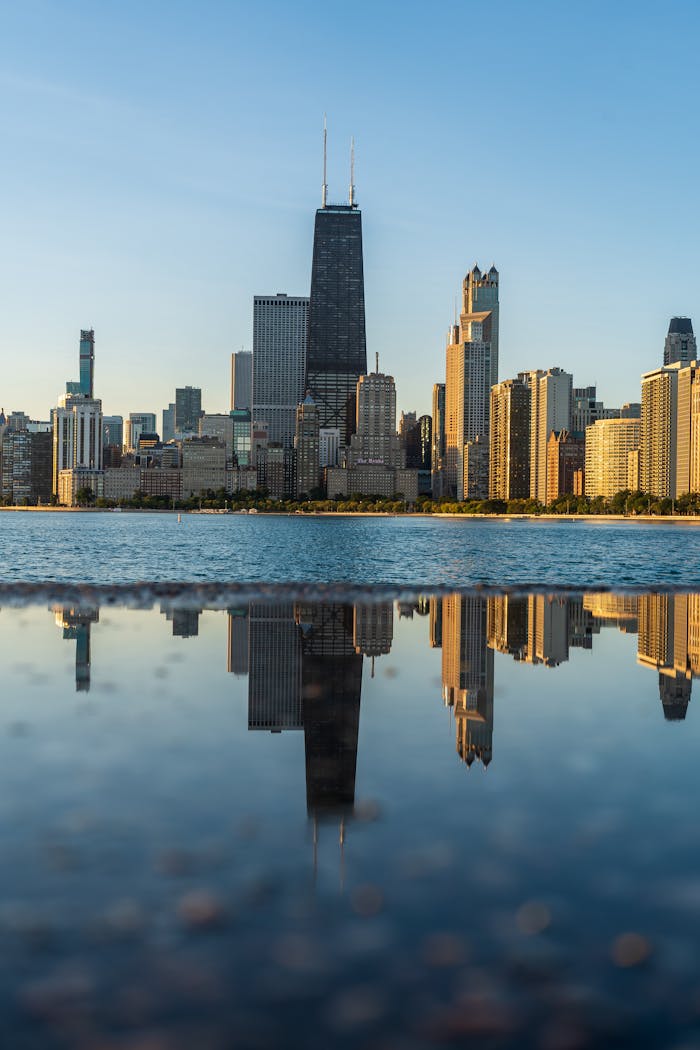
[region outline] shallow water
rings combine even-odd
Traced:
[[[406,602],[326,603],[277,598],[217,611],[199,607],[25,606],[0,610],[4,666],[0,729],[0,1036],[12,1049],[177,1050],[294,1045],[422,1048],[469,1044],[501,1047],[694,1046],[700,1038],[697,938],[700,933],[700,839],[696,811],[700,730],[692,690],[700,665],[700,595],[605,595],[577,597],[460,595]]]
[[[674,584],[700,587],[699,531],[693,525],[616,522],[443,519],[412,517],[387,518],[218,515],[183,515],[180,525],[172,514],[18,513],[0,512],[0,581],[49,580],[112,583],[140,580],[315,582],[391,583],[426,587],[444,585],[460,587],[480,583],[503,585],[536,583],[576,587]]]

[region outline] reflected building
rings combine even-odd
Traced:
[[[202,609],[197,609],[181,608],[163,605],[160,610],[165,616],[167,621],[172,623],[172,633],[173,637],[187,638],[198,636],[199,619]]]
[[[250,604],[248,624],[249,637],[248,654],[248,730],[265,730],[271,732],[280,732],[284,730],[299,730],[303,728],[301,699],[301,635],[295,617],[294,602],[261,602]]]
[[[494,653],[487,645],[487,598],[451,596],[442,600],[442,678],[444,703],[453,709],[456,723],[456,746],[458,754],[469,767],[476,759],[487,767],[492,758],[494,689]]]
[[[442,648],[442,618],[443,598],[430,597],[429,602],[429,635],[431,648]]]
[[[356,652],[372,658],[390,653],[393,636],[393,604],[389,602],[378,602],[371,604],[356,603],[354,607],[353,614],[353,639]]]
[[[639,614],[638,661],[641,665],[656,669],[659,674],[659,693],[663,708],[666,720],[681,720],[685,718],[687,707],[691,696],[693,665],[697,666],[698,609],[697,598],[686,594],[648,594],[639,596],[638,605]]]
[[[568,600],[564,598],[553,598],[547,595],[530,595],[527,600],[528,604],[528,631],[526,648],[524,658],[527,662],[535,664],[541,663],[550,668],[568,660],[569,652],[569,631]]]
[[[353,812],[354,803],[363,660],[363,654],[356,651],[354,631],[355,623],[353,606],[338,604],[300,603],[295,607],[302,658],[301,688],[306,767],[307,811],[314,818],[344,818]]]
[[[600,626],[616,626],[622,633],[638,633],[638,595],[617,595],[607,592],[599,593],[587,594],[583,596],[583,606]]]
[[[249,611],[247,606],[244,607],[229,609],[227,613],[227,636],[228,640],[227,653],[227,672],[239,676],[248,675],[249,631]]]
[[[524,660],[526,651],[528,634],[528,599],[521,596],[501,595],[487,599],[487,636],[489,648],[512,656],[517,660]]]
[[[63,639],[76,641],[75,674],[75,682],[76,692],[89,692],[91,683],[91,625],[99,621],[99,608],[87,608],[81,609],[66,607],[54,607],[56,625],[63,629]]]

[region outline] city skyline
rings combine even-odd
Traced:
[[[310,281],[311,217],[321,184],[320,132],[323,109],[329,113],[329,200],[346,199],[350,134],[357,135],[357,198],[363,214],[368,353],[380,352],[385,369],[397,377],[401,408],[426,412],[460,275],[476,261],[487,267],[496,258],[504,280],[499,375],[556,365],[597,387],[606,404],[631,400],[639,373],[655,367],[670,316],[697,314],[693,145],[684,134],[697,94],[691,63],[698,12],[680,4],[663,13],[649,4],[636,5],[634,20],[602,6],[564,13],[545,3],[490,11],[488,32],[497,47],[472,55],[470,73],[491,107],[480,154],[490,162],[477,172],[487,205],[474,210],[464,180],[466,142],[462,82],[443,63],[445,42],[480,7],[448,4],[429,22],[410,6],[399,24],[380,10],[368,35],[364,16],[342,25],[348,44],[340,58],[323,48],[329,24],[314,3],[292,13],[274,4],[275,19],[234,5],[228,11],[209,4],[209,19],[156,5],[129,18],[49,4],[7,11],[1,48],[9,168],[3,283],[12,309],[0,321],[0,357],[13,361],[8,410],[22,408],[40,419],[61,391],[77,329],[94,327],[100,351],[96,380],[109,414],[167,405],[174,385],[198,384],[209,410],[225,410],[230,352],[252,344],[251,298],[266,291],[306,294]],[[666,48],[678,56],[673,108],[666,106],[651,71]],[[264,41],[273,75],[248,104],[253,61]],[[274,121],[281,84],[289,85],[295,119],[285,127]],[[675,137],[689,146],[682,165],[668,165],[664,146]],[[200,77],[194,93],[176,76],[183,61]],[[133,403],[134,379],[152,393],[152,405]],[[427,74],[421,87],[406,74],[419,58]],[[300,72],[297,56],[304,47],[315,60]],[[609,319],[623,311],[625,329],[612,331]],[[155,60],[150,41],[156,33],[164,44]],[[595,310],[582,309],[589,289],[595,295]],[[127,52],[132,72],[127,81],[120,73]],[[542,290],[547,292],[547,325],[542,325]],[[411,325],[396,326],[409,311]],[[645,288],[653,272],[654,296]]]

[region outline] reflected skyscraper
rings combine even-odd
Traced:
[[[372,658],[390,653],[393,636],[393,604],[389,601],[370,604],[357,603],[354,607],[353,639],[356,652]]]
[[[453,708],[456,725],[456,746],[460,757],[470,767],[475,759],[488,766],[493,754],[494,652],[487,647],[487,598],[451,596],[443,599],[442,626],[442,668],[443,698],[446,705]]]
[[[199,617],[202,610],[198,609],[181,608],[162,605],[160,610],[165,616],[167,621],[172,623],[172,633],[173,637],[188,638],[198,636],[199,630]]]
[[[90,640],[91,625],[99,621],[99,608],[87,608],[83,609],[60,607],[54,608],[56,624],[63,629],[63,639],[76,641],[75,674],[75,687],[77,692],[89,692],[91,681],[90,673],[91,667]]]
[[[249,638],[248,729],[265,731],[276,732],[302,729],[301,688],[301,634],[295,620],[295,608],[293,602],[252,602],[249,611]]]
[[[227,614],[228,622],[228,636],[227,671],[238,676],[248,675],[249,633],[249,611],[247,607],[229,609]]]
[[[354,616],[352,606],[336,604],[301,603],[296,606],[296,616],[300,631],[302,658],[302,703],[306,766],[307,810],[313,818],[334,817],[344,818],[352,812],[354,806],[363,658],[354,645]]]
[[[668,721],[684,719],[691,695],[693,667],[697,660],[696,643],[698,632],[698,605],[696,596],[684,594],[648,594],[639,596],[638,603],[639,616],[638,661],[642,665],[657,669],[659,673],[659,693],[665,717]]]

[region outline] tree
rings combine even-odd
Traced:
[[[95,501],[95,494],[92,488],[88,486],[84,486],[76,491],[75,500],[77,505],[83,507],[92,505]]]

